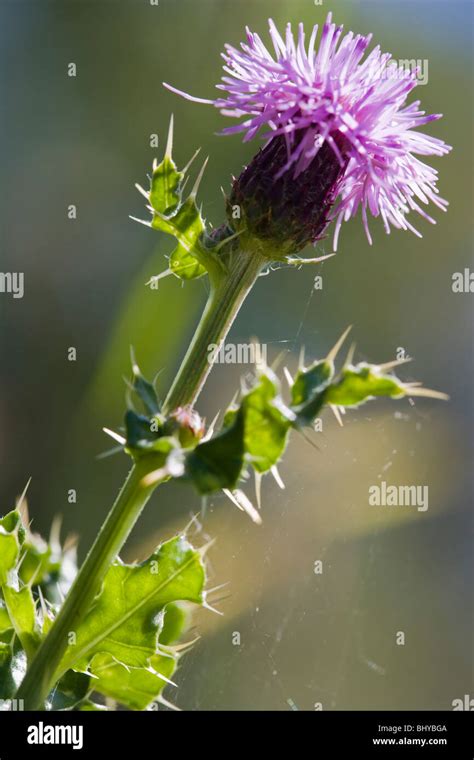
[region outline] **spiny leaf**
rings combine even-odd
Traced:
[[[156,441],[158,437],[156,432],[151,429],[152,422],[148,417],[141,415],[130,409],[128,409],[125,415],[126,441],[128,449],[151,448],[151,445]]]
[[[169,603],[165,609],[162,629],[159,636],[159,643],[165,645],[169,645],[178,640],[189,625],[190,613],[188,604],[184,602]]]
[[[171,121],[166,153],[161,163],[154,166],[149,193],[137,186],[149,201],[149,209],[152,213],[151,227],[171,235],[178,241],[178,245],[173,252],[170,259],[170,272],[185,280],[194,279],[203,275],[209,270],[220,265],[215,255],[206,244],[206,231],[204,221],[196,203],[196,195],[207,161],[203,165],[190,196],[183,200],[184,180],[188,167],[182,171],[178,170],[171,156],[173,124]]]
[[[154,168],[151,180],[150,194],[149,196],[150,204],[157,213],[164,215],[171,215],[176,211],[181,199],[181,186],[184,176],[182,172],[178,171],[176,165],[171,157],[165,155],[161,163]]]
[[[156,552],[145,562],[139,565],[113,564],[106,575],[101,592],[90,611],[82,621],[76,631],[76,642],[69,647],[60,665],[60,671],[64,672],[71,667],[85,671],[93,656],[100,652],[106,652],[128,667],[149,667],[149,659],[157,652],[157,637],[161,623],[159,615],[168,603],[186,599],[198,604],[202,602],[205,573],[200,555],[181,535],[162,544]]]
[[[314,362],[309,368],[300,369],[297,374],[293,385],[291,388],[291,408],[297,416],[299,424],[308,425],[312,422],[319,412],[324,402],[323,391],[331,381],[334,375],[334,368],[333,363],[326,360]]]
[[[132,385],[133,389],[141,401],[147,414],[152,415],[157,415],[160,411],[160,406],[156,392],[152,383],[151,383],[145,379],[140,370],[132,351],[132,368],[133,378]]]
[[[20,553],[20,549],[25,537],[25,531],[20,514],[17,510],[13,510],[0,519],[0,587],[8,582],[9,574],[15,569]]]
[[[8,630],[12,629],[12,624],[5,605],[3,601],[0,598],[0,634]]]
[[[169,260],[170,270],[182,279],[187,280],[195,279],[205,274],[206,269],[200,264],[192,253],[184,248],[180,243],[174,250]]]
[[[244,461],[244,414],[240,408],[227,427],[214,437],[198,445],[194,450],[187,454],[185,462],[185,474],[193,483],[200,493],[205,494],[225,488],[234,488],[240,476]]]
[[[80,704],[87,698],[91,690],[91,683],[92,679],[88,675],[69,670],[64,675],[53,690],[49,703],[49,709],[54,710],[66,710],[77,709]]]
[[[265,373],[260,374],[258,383],[251,391],[244,395],[241,404],[244,416],[244,441],[245,451],[256,471],[262,473],[267,471],[278,462],[286,447],[288,434],[293,417],[286,408],[279,393],[279,384],[277,378],[267,369]]]
[[[17,639],[11,641],[11,636],[1,635],[0,638],[0,699],[5,700],[13,698],[26,672],[26,656],[22,648]],[[3,708],[8,710],[8,705]]]
[[[77,571],[76,556],[76,544],[72,542],[67,549],[63,549],[58,540],[54,538],[48,543],[37,534],[28,531],[25,541],[22,547],[18,573],[21,584],[30,585],[34,591],[39,586],[45,599],[54,604],[59,603],[62,597],[68,590],[73,581]]]
[[[170,267],[173,272],[184,279],[192,279],[205,274],[206,270],[200,262],[201,258],[212,255],[202,246],[201,237],[205,231],[205,225],[194,198],[190,196],[178,209],[173,216],[166,217],[160,214],[154,214],[152,221],[152,227],[175,237],[179,244],[173,253],[170,262]],[[195,267],[190,266],[194,259]]]
[[[324,396],[324,402],[341,406],[356,406],[376,397],[401,398],[407,394],[403,385],[395,376],[383,374],[378,366],[362,363],[355,366],[349,365],[343,369],[338,379],[326,389]]]
[[[93,680],[94,690],[117,701],[133,710],[144,710],[159,696],[176,669],[176,658],[172,656],[154,655],[150,659],[148,668],[127,667],[109,654],[103,652],[95,655],[90,664],[90,671],[95,676]]]
[[[23,648],[29,657],[33,656],[39,643],[39,632],[36,620],[36,610],[31,589],[28,585],[21,588],[10,585],[5,585],[2,590],[9,617],[16,634],[21,642]]]

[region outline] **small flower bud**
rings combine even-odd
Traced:
[[[341,154],[338,158],[328,142],[324,143],[308,167],[295,176],[295,171],[284,171],[288,158],[287,144],[283,136],[276,136],[257,154],[234,183],[227,205],[229,223],[235,231],[246,231],[264,244],[264,249],[268,248],[269,257],[274,260],[299,251],[309,243],[313,243],[323,237],[329,222],[329,213],[338,194],[339,184],[347,167],[349,145],[341,133],[334,133],[333,138]],[[237,205],[241,210],[240,219],[235,217],[233,210]]]
[[[204,434],[205,430],[205,426],[199,414],[190,407],[178,407],[170,416],[166,421],[164,429],[165,435],[176,435],[178,438],[182,447],[185,448],[191,447],[197,444]]]

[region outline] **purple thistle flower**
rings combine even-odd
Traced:
[[[333,24],[330,12],[323,28],[318,49],[316,51],[317,24],[313,29],[307,50],[303,25],[299,23],[298,38],[296,42],[288,23],[284,40],[271,19],[269,23],[274,55],[267,49],[259,36],[247,29],[247,43],[241,43],[241,51],[227,44],[223,53],[225,74],[217,88],[226,92],[226,96],[211,100],[196,98],[166,85],[171,90],[193,101],[212,104],[226,116],[245,119],[240,123],[224,129],[223,134],[245,132],[244,141],[252,140],[262,128],[270,128],[263,135],[269,139],[261,157],[275,140],[284,141],[285,151],[271,149],[274,182],[284,178],[288,185],[304,175],[303,189],[311,195],[308,179],[317,180],[321,169],[321,160],[314,162],[321,151],[339,164],[339,170],[326,172],[333,177],[324,205],[324,213],[313,214],[308,238],[314,242],[321,237],[330,221],[335,220],[334,247],[336,251],[341,224],[357,214],[360,207],[367,238],[371,244],[367,213],[381,217],[387,234],[392,227],[410,230],[420,237],[421,233],[405,218],[410,210],[417,212],[431,223],[436,223],[420,205],[431,202],[444,211],[449,203],[438,196],[436,171],[415,156],[447,154],[451,148],[444,141],[413,130],[439,118],[441,114],[427,115],[419,109],[419,100],[407,106],[406,99],[417,83],[417,74],[391,61],[391,54],[382,54],[379,45],[362,61],[372,37],[342,33],[343,27]],[[283,153],[284,158],[275,166],[275,152]]]

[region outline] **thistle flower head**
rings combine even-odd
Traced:
[[[433,203],[444,211],[448,203],[438,196],[436,171],[416,156],[444,155],[451,149],[443,141],[414,129],[440,118],[440,114],[426,115],[417,100],[407,105],[407,97],[417,84],[417,72],[405,69],[377,46],[365,57],[372,35],[343,34],[343,27],[334,24],[329,13],[317,46],[318,26],[314,26],[307,47],[303,25],[299,25],[296,41],[288,23],[284,39],[271,19],[269,23],[273,51],[269,50],[258,35],[247,29],[247,42],[241,44],[241,51],[227,44],[223,53],[225,74],[217,88],[226,94],[211,101],[195,98],[166,85],[191,100],[213,104],[226,116],[244,120],[222,131],[226,134],[245,132],[245,141],[252,140],[261,130],[270,143],[285,144],[277,165],[273,159],[273,183],[292,177],[299,195],[302,189],[312,195],[308,182],[317,183],[321,172],[334,179],[326,189],[325,201],[315,217],[308,213],[307,203],[303,223],[311,217],[306,237],[314,242],[323,234],[328,222],[335,219],[334,250],[342,223],[361,211],[365,231],[371,243],[367,214],[382,218],[386,233],[393,226],[420,234],[406,217],[412,210],[434,223],[420,204]],[[323,151],[325,164],[339,165],[338,171],[322,169],[321,155]],[[305,182],[298,184],[298,178],[305,174]],[[315,192],[316,201],[320,202],[320,192]]]

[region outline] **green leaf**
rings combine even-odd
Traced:
[[[290,412],[286,408],[279,394],[279,384],[275,376],[267,369],[266,374],[260,375],[258,384],[248,393],[243,397],[241,405],[244,416],[244,440],[245,452],[250,458],[252,465],[258,472],[262,473],[267,471],[278,462],[286,447],[289,429],[293,418]]]
[[[177,641],[188,627],[190,619],[190,614],[189,605],[184,602],[169,603],[165,609],[162,629],[159,636],[159,643],[165,645],[169,645]]]
[[[0,639],[0,699],[4,700],[13,698],[25,674],[27,662],[25,654],[17,639],[13,642],[9,641],[7,637],[1,636]]]
[[[180,244],[179,243],[171,255],[169,262],[171,271],[182,279],[187,280],[195,279],[206,273],[206,269],[198,262],[194,255]]]
[[[132,353],[132,357],[133,389],[140,399],[148,415],[153,416],[159,414],[160,410],[160,406],[156,392],[152,383],[146,380],[139,368]]]
[[[0,587],[8,582],[9,574],[15,569],[20,553],[20,549],[25,537],[25,530],[21,520],[20,514],[17,510],[13,510],[4,517],[0,519]]]
[[[150,444],[153,444],[158,438],[157,432],[151,430],[152,421],[148,417],[141,415],[130,409],[128,409],[125,415],[125,425],[126,431],[127,447],[131,449],[136,449],[151,448]]]
[[[69,646],[59,668],[63,672],[71,667],[84,671],[95,654],[106,652],[120,662],[129,667],[149,668],[149,660],[157,652],[157,638],[161,623],[161,614],[168,603],[180,600],[187,600],[198,604],[202,602],[205,573],[200,554],[181,535],[162,544],[148,560],[138,565],[113,564],[106,575],[101,592],[90,611],[82,621],[76,631],[76,643]]]
[[[49,544],[37,534],[28,532],[22,548],[18,571],[19,580],[22,584],[31,586],[34,591],[40,586],[44,598],[53,604],[59,603],[62,597],[68,590],[77,572],[76,555],[76,547],[73,542],[65,551],[57,540],[53,538]]]
[[[91,690],[91,677],[83,673],[79,673],[69,669],[64,675],[53,690],[49,704],[49,709],[54,710],[68,710],[76,708],[86,699]]]
[[[171,215],[176,211],[181,199],[181,186],[184,174],[178,170],[172,158],[166,155],[160,164],[156,166],[152,174],[149,200],[151,205],[155,212],[164,215]]]
[[[5,605],[3,601],[0,598],[0,634],[8,630],[12,629],[12,624]]]
[[[378,366],[364,363],[354,366],[348,366],[343,369],[339,379],[327,388],[324,395],[324,402],[341,406],[356,406],[376,397],[400,398],[406,395],[406,390],[397,378],[391,375],[383,374]]]
[[[240,476],[244,462],[244,415],[243,410],[239,409],[228,426],[211,439],[200,444],[185,456],[185,476],[191,479],[195,486],[202,495],[225,488],[234,488]]]
[[[202,246],[201,238],[205,230],[205,225],[200,212],[196,204],[194,196],[190,196],[171,217],[155,213],[152,220],[152,227],[175,237],[179,244],[171,256],[170,267],[173,272],[184,279],[193,279],[206,273],[206,269],[199,261],[204,257],[213,255]]]
[[[117,701],[133,710],[144,710],[159,696],[176,669],[176,658],[172,656],[154,655],[150,659],[148,668],[127,667],[107,653],[99,653],[93,657],[90,666],[90,671],[95,676],[93,680],[94,690]]]
[[[331,381],[334,375],[334,366],[332,362],[325,360],[315,362],[312,366],[307,369],[300,369],[297,374],[293,385],[291,389],[291,408],[297,416],[299,424],[307,425],[311,423],[318,414],[324,403],[324,398],[323,391]]]
[[[36,650],[39,643],[39,635],[36,623],[36,610],[31,589],[28,585],[21,588],[16,588],[10,584],[3,587],[3,594],[9,616],[16,634],[29,658],[32,657]]]

